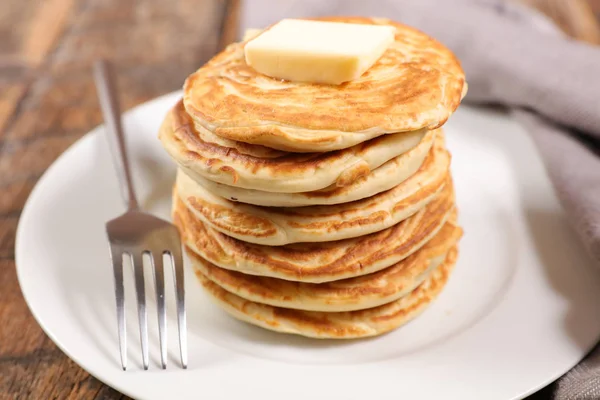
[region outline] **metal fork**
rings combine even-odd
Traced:
[[[162,368],[166,369],[167,359],[167,341],[165,295],[163,256],[169,256],[173,269],[175,285],[180,354],[182,367],[187,369],[187,350],[184,277],[180,235],[175,226],[168,222],[141,211],[135,196],[121,122],[116,83],[113,68],[107,61],[100,60],[94,66],[94,75],[100,103],[105,122],[109,145],[116,168],[123,198],[127,206],[127,212],[119,217],[109,221],[106,225],[114,274],[120,355],[123,371],[127,366],[127,352],[124,302],[123,261],[124,257],[130,258],[134,271],[141,346],[144,370],[149,367],[147,318],[143,259],[146,254],[153,272],[156,291],[161,361]]]

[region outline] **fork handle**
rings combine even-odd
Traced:
[[[128,210],[134,210],[139,208],[132,182],[130,168],[123,130],[122,128],[120,108],[117,94],[118,92],[114,70],[111,64],[105,60],[98,60],[94,66],[94,77],[104,121],[106,126],[106,132],[110,150],[116,170],[120,186],[122,196],[127,206]]]

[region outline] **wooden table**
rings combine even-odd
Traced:
[[[116,61],[120,80],[123,107],[128,108],[181,87],[184,78],[236,35],[236,18],[239,0],[44,0],[2,0],[0,11],[0,147],[0,399],[117,399],[126,397],[96,380],[65,356],[41,330],[25,305],[17,283],[14,261],[15,232],[22,207],[34,184],[44,171],[66,148],[102,121],[89,68],[93,60],[104,55]],[[600,0],[522,0],[539,8],[555,19],[566,32],[577,38],[600,44],[600,30],[592,8],[600,12]]]

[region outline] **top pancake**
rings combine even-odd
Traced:
[[[384,134],[440,127],[458,106],[466,88],[464,74],[458,61],[448,49],[430,37],[416,30],[386,19],[354,18],[328,18],[326,20],[355,23],[393,25],[396,29],[395,40],[380,59],[358,79],[339,85],[326,85],[286,81],[262,75],[246,64],[244,56],[244,42],[232,44],[187,79],[184,86],[184,106],[197,124],[222,137],[242,142],[258,144],[281,150],[296,152],[328,151],[346,148]]]

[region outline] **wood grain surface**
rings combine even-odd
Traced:
[[[35,182],[52,162],[71,144],[102,121],[91,76],[91,64],[98,57],[108,57],[115,62],[119,76],[123,107],[128,108],[181,87],[183,79],[215,53],[220,45],[231,39],[235,22],[226,17],[228,10],[235,10],[235,1],[215,0],[137,0],[3,0],[0,9],[0,149],[0,399],[117,399],[125,397],[93,378],[66,357],[42,331],[33,318],[22,298],[17,282],[14,261],[15,233],[20,212]]]
[[[22,207],[37,180],[45,170],[66,148],[102,121],[89,68],[97,57],[107,57],[115,62],[119,74],[122,106],[126,109],[160,95],[180,88],[184,78],[218,50],[236,37],[236,22],[240,1],[236,0],[2,0],[0,13],[0,399],[120,399],[126,397],[96,380],[67,358],[40,329],[24,302],[17,282],[14,261],[15,232]],[[600,0],[520,0],[540,9],[551,17],[571,36],[594,43],[600,43],[599,24]]]

